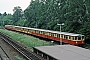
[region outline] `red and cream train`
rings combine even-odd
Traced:
[[[77,34],[65,32],[54,31],[41,29],[33,28],[24,27],[18,26],[9,25],[5,25],[5,27],[6,29],[16,31],[25,33],[37,36],[50,39],[57,41],[63,40],[62,41],[62,42],[67,43],[74,45],[79,45],[84,44],[84,39],[85,41],[84,35],[80,34]]]

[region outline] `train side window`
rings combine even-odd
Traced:
[[[45,34],[44,30],[43,33],[44,34]]]
[[[59,37],[57,35],[59,34],[56,34],[56,37]]]
[[[56,34],[54,32],[53,36],[56,37]]]
[[[69,36],[69,40],[71,40],[71,36]]]
[[[59,33],[59,37],[60,39],[60,35]]]
[[[49,32],[48,33],[47,31],[45,35],[49,36]]]
[[[39,31],[36,32],[39,33]]]
[[[44,34],[44,31],[42,31],[42,34]]]
[[[37,32],[40,34],[40,31]]]
[[[68,39],[68,36],[66,34],[66,39]]]
[[[57,34],[57,37],[60,38],[60,34]]]
[[[53,37],[55,37],[55,33],[53,33]]]
[[[73,40],[73,37],[71,35],[71,40]]]
[[[57,37],[57,34],[55,32],[54,36]]]
[[[49,37],[49,32],[47,34]]]
[[[40,31],[37,32],[40,33]]]
[[[57,34],[58,39],[59,38],[59,34]]]
[[[37,32],[38,33],[39,33],[38,29]]]
[[[27,29],[27,32],[29,32],[29,29]]]
[[[50,33],[50,36],[52,36],[52,33]]]
[[[63,38],[63,35],[61,33],[61,38]]]
[[[33,30],[29,30],[32,32],[33,32]]]
[[[72,40],[74,40],[74,37],[72,37]]]
[[[54,32],[54,37],[56,37],[56,34]]]
[[[51,33],[49,33],[49,36],[51,36]]]
[[[30,29],[28,29],[28,32],[30,32]]]
[[[37,33],[36,29],[35,32],[36,33]]]
[[[42,34],[43,34],[42,30],[41,33]]]
[[[51,36],[53,36],[53,33],[51,33]]]
[[[50,33],[50,36],[52,36],[52,33]]]
[[[40,31],[40,34],[42,34],[42,31]]]
[[[66,39],[66,35],[64,35],[64,39]]]
[[[77,40],[77,37],[75,37],[75,40]]]
[[[50,36],[50,33],[48,31],[48,36]]]
[[[36,30],[33,30],[34,33],[36,33]]]
[[[42,34],[42,31],[40,31],[40,34]]]
[[[78,40],[81,40],[81,36],[78,36]]]

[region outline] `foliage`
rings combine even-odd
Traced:
[[[16,56],[14,57],[18,60],[26,60],[18,56]]]
[[[20,6],[16,6],[15,8],[14,6],[13,13],[14,11],[13,15],[14,25],[17,24],[15,23],[22,19],[23,14],[22,10]]]
[[[22,20],[17,21],[15,25],[22,26],[24,26],[24,23],[27,21],[24,19],[20,19]]]
[[[10,24],[12,25],[13,24],[12,15],[10,14],[6,14],[6,11],[5,13],[0,15],[0,26],[2,26]]]
[[[90,26],[90,22],[89,24],[90,20],[90,16],[89,18],[90,14],[90,6],[89,8],[90,4],[90,0],[32,0],[30,4],[26,10],[23,12],[26,14],[24,14],[27,20],[25,24],[24,25],[24,26],[33,27],[52,30],[58,30],[59,32],[59,26],[57,26],[57,23],[62,24],[60,23],[64,23],[66,25],[62,26],[62,31],[74,33],[84,34],[86,37],[85,37],[87,42],[90,42],[90,37],[89,39],[90,35],[90,30],[89,32],[90,28],[89,30]]]
[[[0,26],[9,25],[15,25],[24,26],[25,20],[26,22],[24,15],[24,14],[20,6],[16,6],[15,8],[14,6],[13,13],[14,11],[13,15],[11,14],[7,14],[7,12],[4,12],[2,15],[0,12]]]

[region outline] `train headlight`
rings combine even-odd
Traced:
[[[77,45],[77,40],[76,43]]]

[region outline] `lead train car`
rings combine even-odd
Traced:
[[[33,28],[23,27],[10,25],[5,25],[5,27],[6,29],[16,31],[25,33],[37,36],[50,39],[57,41],[63,40],[62,41],[62,42],[67,43],[74,45],[79,45],[84,44],[84,39],[85,41],[84,37],[85,36],[81,34],[77,34],[65,32],[54,31],[41,29]]]

